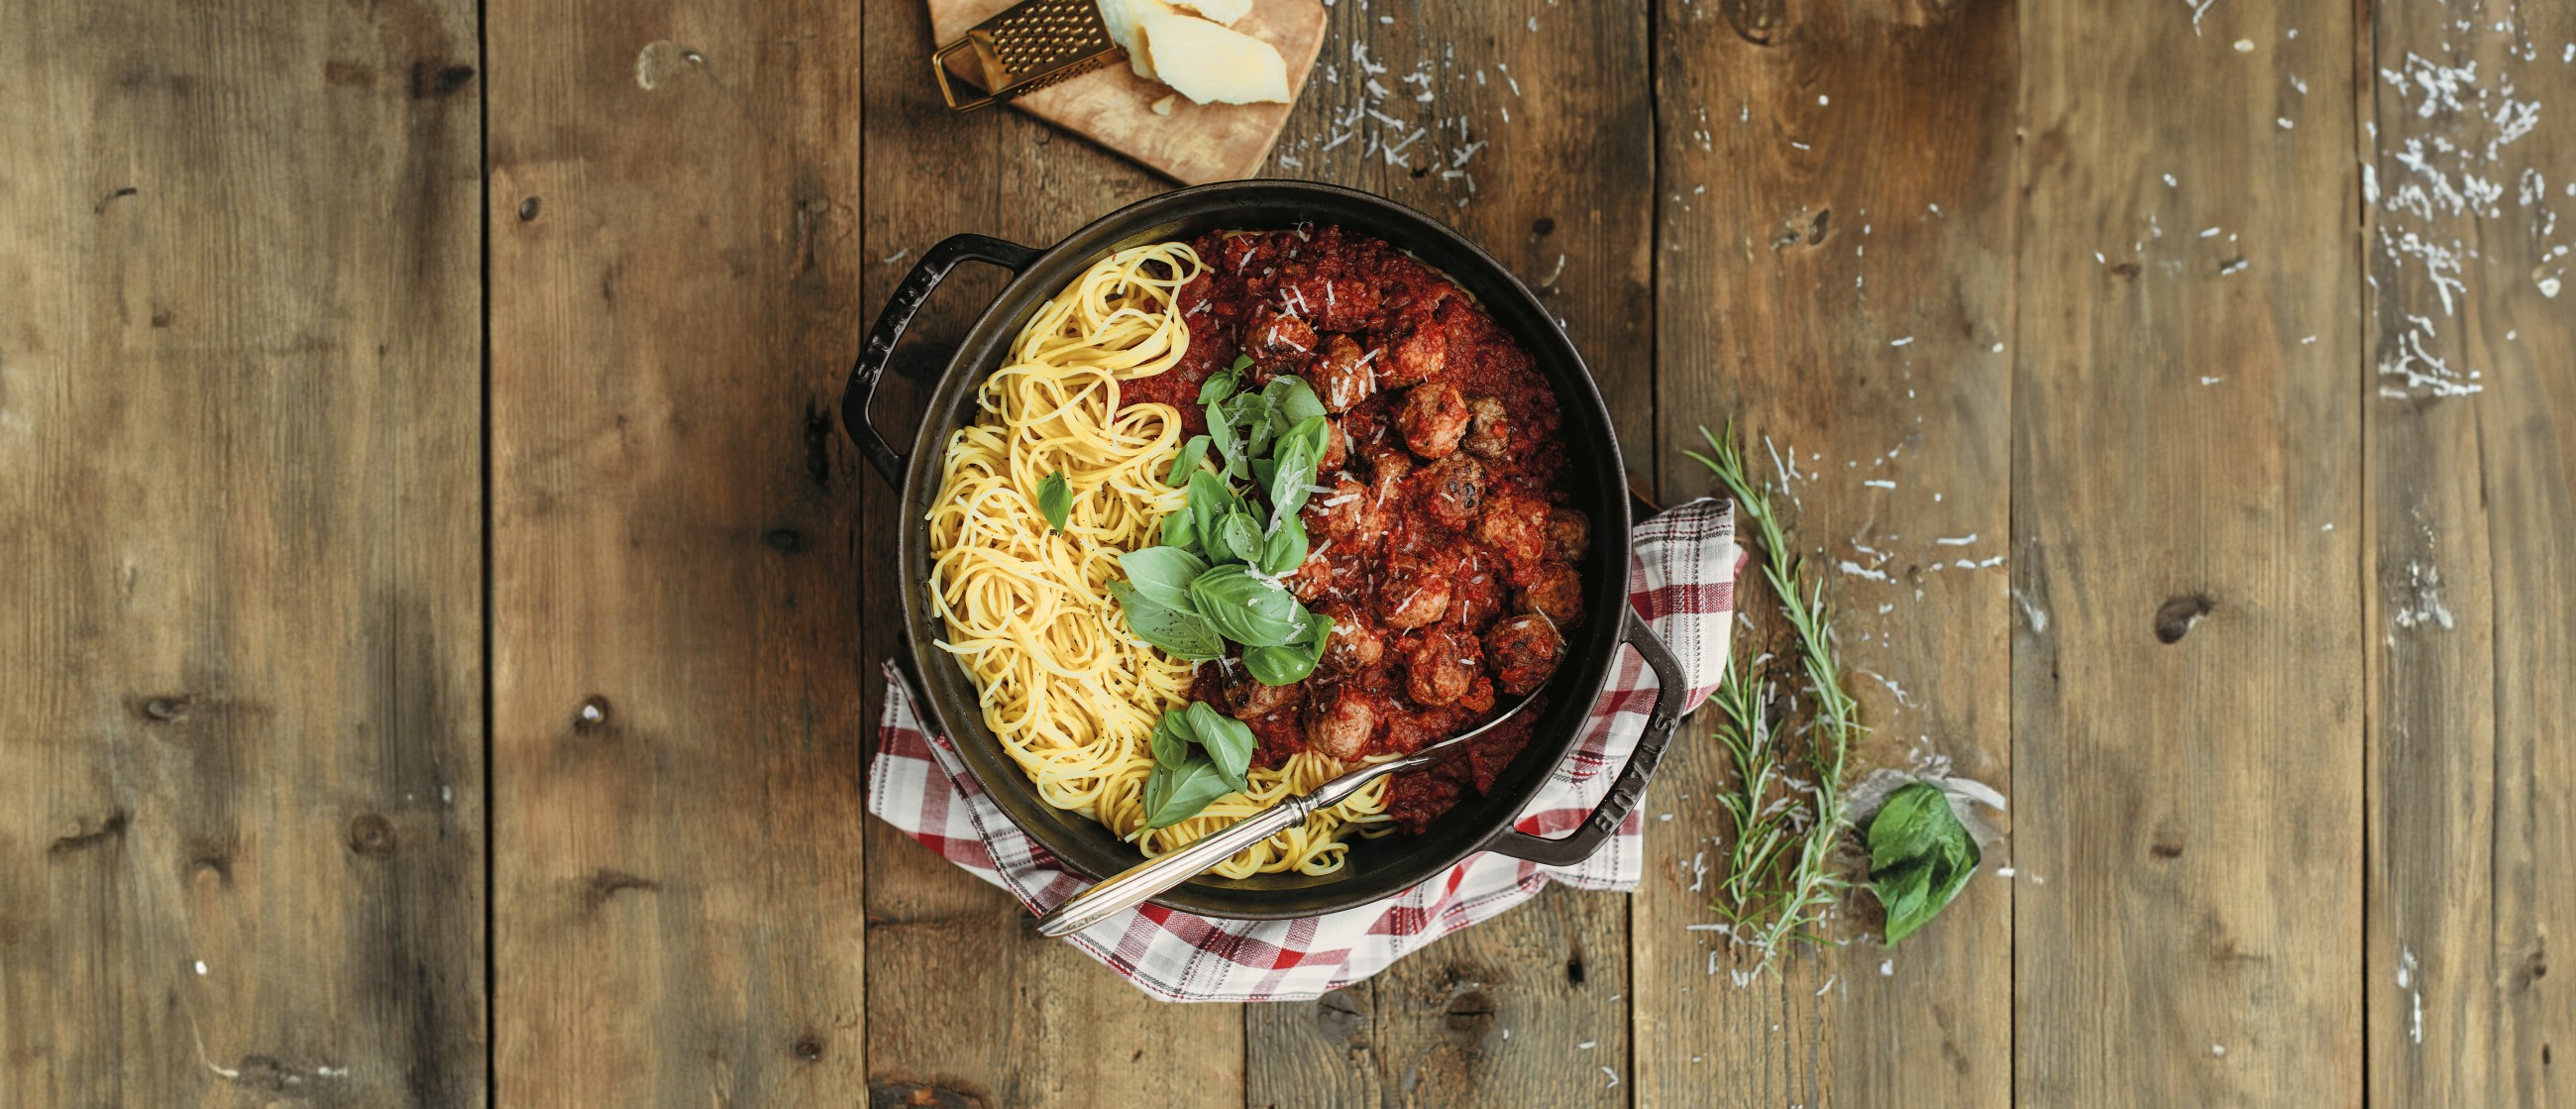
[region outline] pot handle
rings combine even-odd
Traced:
[[[1589,858],[1616,831],[1641,800],[1648,783],[1667,750],[1680,721],[1690,689],[1679,661],[1635,609],[1623,605],[1623,642],[1636,649],[1657,677],[1658,687],[1645,729],[1622,771],[1609,792],[1579,828],[1564,837],[1551,839],[1529,835],[1507,826],[1484,844],[1483,849],[1542,865],[1571,866]]]
[[[869,421],[869,410],[877,387],[896,344],[936,287],[961,262],[975,259],[1018,272],[1039,258],[1041,250],[982,235],[960,234],[945,239],[925,253],[886,303],[868,334],[850,376],[841,407],[844,430],[883,478],[898,489],[903,485],[908,459],[878,434]]]

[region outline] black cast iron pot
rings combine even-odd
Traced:
[[[1336,224],[1405,249],[1458,282],[1530,353],[1560,399],[1573,503],[1593,520],[1593,540],[1581,570],[1590,618],[1570,635],[1566,660],[1548,685],[1548,705],[1526,748],[1486,797],[1465,799],[1424,833],[1354,841],[1345,868],[1331,876],[1266,875],[1240,880],[1204,876],[1153,899],[1160,905],[1220,918],[1277,919],[1309,916],[1367,904],[1411,888],[1478,850],[1559,866],[1587,858],[1610,837],[1637,804],[1678,723],[1686,685],[1676,658],[1626,603],[1631,544],[1624,467],[1606,408],[1577,350],[1529,290],[1498,262],[1452,229],[1412,209],[1356,190],[1294,181],[1238,181],[1178,190],[1129,206],[1042,250],[977,235],[955,235],[926,252],[880,314],[854,367],[843,403],[844,428],[879,473],[901,489],[900,563],[911,670],[942,733],[952,738],[974,776],[1011,819],[1059,859],[1097,879],[1138,863],[1140,852],[1091,820],[1046,805],[982,720],[976,691],[962,669],[931,643],[938,636],[924,590],[930,563],[924,519],[939,484],[939,457],[952,433],[974,415],[974,395],[1036,310],[1097,260],[1119,249],[1226,229],[1283,229],[1302,223]],[[1644,736],[1606,799],[1568,836],[1546,840],[1515,831],[1510,824],[1569,752],[1624,643],[1637,649],[1661,683]],[[868,421],[869,403],[891,353],[907,325],[946,274],[965,260],[987,261],[1017,274],[980,315],[938,380],[908,454],[884,440]]]

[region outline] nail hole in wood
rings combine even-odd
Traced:
[[[574,725],[577,731],[591,731],[605,726],[610,716],[610,704],[604,696],[593,695],[584,701],[576,711]]]
[[[522,200],[517,209],[518,218],[524,222],[534,220],[539,214],[541,207],[540,197],[530,196]]]

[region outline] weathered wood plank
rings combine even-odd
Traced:
[[[496,1044],[499,1099],[512,1104],[850,1104],[863,1098],[860,689],[856,464],[829,418],[855,342],[859,280],[858,13],[846,5],[784,1],[742,5],[505,0],[489,5],[492,328]]]
[[[0,6],[0,413],[0,823],[0,1105],[242,1105],[308,1097],[336,1104],[462,1106],[485,1100],[480,529],[477,47],[472,4],[434,0],[393,13],[235,3]]]
[[[868,994],[872,1010],[890,1017],[870,1022],[868,1070],[878,1103],[901,1105],[918,1096],[984,1106],[1235,1106],[1243,1099],[1241,1007],[1159,1004],[1062,942],[1038,938],[1015,900],[957,870],[881,822],[869,821]],[[1103,213],[1169,186],[1116,156],[1014,112],[952,116],[925,79],[931,32],[917,3],[867,4],[865,83],[868,195],[861,242],[866,265],[859,302],[862,328],[924,250],[951,233],[982,232],[1032,244],[1047,244]],[[879,425],[906,440],[927,391],[905,375],[936,377],[952,345],[999,286],[998,271],[972,266],[945,283],[901,349],[876,406]],[[870,721],[878,703],[874,664],[894,649],[907,582],[896,581],[896,494],[866,473],[865,581]]]
[[[1246,1109],[1283,1109],[1294,1106],[1376,1106],[1382,1104],[1375,1027],[1376,1000],[1374,982],[1361,982],[1309,1003],[1286,1002],[1246,1006]]]
[[[1876,738],[1854,764],[1954,772],[2011,790],[2007,575],[2015,206],[2011,160],[2016,75],[2014,6],[1674,4],[1658,20],[1660,420],[1669,453],[1734,420],[1771,481],[1788,485],[1795,537],[1828,576],[1852,681]],[[1639,1104],[2005,1104],[2011,1096],[2010,885],[1981,875],[1937,923],[1891,952],[1869,938],[1821,958],[1795,958],[1782,978],[1737,982],[1750,961],[1695,924],[1709,924],[1727,825],[1713,798],[1732,780],[1713,738],[1696,726],[1664,766],[1649,827],[1648,879],[1634,901]],[[1713,489],[1708,473],[1676,455],[1663,461],[1668,500]],[[1739,593],[1764,636],[1780,629],[1764,589]],[[1875,902],[1856,894],[1862,917],[1874,920]]]
[[[2018,789],[2017,1094],[2034,1105],[2357,1104],[2362,1096],[2360,946],[2363,769],[2359,458],[2357,175],[2352,159],[2352,6],[2334,2],[2023,8],[2021,337],[2015,387],[2014,583],[2048,625],[2017,640],[2013,712]]]
[[[1655,457],[1651,255],[1653,115],[1647,69],[1646,5],[1641,2],[1574,8],[1520,0],[1506,5],[1442,3],[1406,10],[1355,2],[1335,4],[1324,54],[1273,160],[1272,173],[1348,184],[1408,203],[1461,229],[1530,282],[1583,350],[1612,412],[1632,474],[1652,475]],[[1365,991],[1370,1016],[1344,1051],[1365,1053],[1378,1069],[1373,1079],[1345,1073],[1326,1083],[1294,1070],[1314,1049],[1300,1026],[1341,1025],[1325,1003],[1302,1003],[1286,1021],[1252,1023],[1247,1103],[1256,1106],[1340,1105],[1349,1090],[1374,1088],[1391,1103],[1416,1104],[1627,1104],[1627,910],[1619,897],[1559,891],[1397,963]]]
[[[2559,215],[2576,215],[2564,185],[2576,172],[2570,125],[2546,113],[2576,97],[2576,69],[2566,64],[2576,12],[2493,3],[2450,8],[2374,5],[2364,70],[2362,156],[2375,175],[2365,195],[2363,244],[2372,278],[2365,367],[2370,537],[2371,843],[2367,924],[2370,1099],[2390,1105],[2540,1105],[2571,1092],[2551,1063],[2552,1044],[2572,1039],[2569,1008],[2544,990],[2550,930],[2576,915],[2561,875],[2576,832],[2564,812],[2576,786],[2552,738],[2576,712],[2565,677],[2576,673],[2575,612],[2559,578],[2576,531],[2576,328],[2543,282],[2570,280]],[[2493,200],[2467,202],[2478,178],[2506,186]]]

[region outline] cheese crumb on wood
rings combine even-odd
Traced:
[[[1138,26],[1155,78],[1196,102],[1238,104],[1261,102],[1287,103],[1291,100],[1284,60],[1270,44],[1208,21],[1167,12],[1146,14]]]
[[[1178,6],[1220,24],[1231,26],[1249,12],[1253,0],[1175,0]]]

